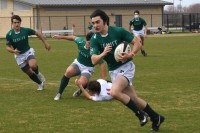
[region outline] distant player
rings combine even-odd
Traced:
[[[145,20],[139,16],[140,14],[138,10],[134,11],[134,17],[129,23],[129,31],[135,35],[133,36],[136,36],[140,38],[141,38],[142,43],[141,52],[143,56],[147,56],[147,54],[144,49],[144,37],[148,36],[147,35],[147,24]],[[133,29],[130,28],[134,27],[133,28]]]
[[[107,81],[103,79],[94,80],[90,81],[89,82],[87,86],[87,89],[90,91],[86,91],[83,87],[81,83],[77,78],[75,81],[75,83],[81,90],[86,98],[90,100],[97,101],[107,101],[112,99],[112,96],[110,95],[110,91],[112,84],[112,83]]]
[[[29,46],[28,36],[32,35],[36,35],[43,43],[46,49],[49,50],[51,48],[47,41],[44,39],[41,33],[32,29],[28,28],[21,27],[21,19],[18,15],[14,15],[11,17],[12,29],[7,33],[6,38],[7,42],[6,43],[6,48],[8,52],[13,53],[16,61],[18,65],[24,73],[26,73],[30,78],[32,80],[38,84],[38,90],[43,90],[44,88],[44,84],[45,80],[44,76],[40,73],[38,67],[37,62],[35,58],[35,53],[34,49]]]
[[[66,70],[61,80],[57,95],[55,96],[54,100],[60,100],[63,92],[67,85],[68,85],[70,78],[77,76],[81,76],[79,78],[79,80],[84,88],[86,88],[89,80],[94,71],[94,66],[91,61],[90,49],[90,45],[89,41],[93,34],[93,32],[91,32],[86,35],[86,39],[82,37],[72,36],[61,36],[57,35],[53,36],[53,38],[58,39],[63,39],[73,41],[77,44],[78,50],[78,55],[76,59],[73,62]],[[103,60],[99,63],[100,65],[102,77],[104,80],[106,77],[106,66]],[[82,92],[79,88],[78,90],[74,92],[73,96],[75,97],[81,95]]]

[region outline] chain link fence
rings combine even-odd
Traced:
[[[87,28],[89,24],[90,20],[90,16],[47,16],[33,17],[28,16],[24,17],[20,17],[22,18],[22,22],[21,26],[24,27],[28,27],[37,30],[56,30],[71,29],[73,28],[75,36],[76,35],[83,35],[87,34],[88,30]],[[159,14],[141,14],[140,16],[145,19],[149,28],[152,27],[156,28],[157,27],[165,27],[165,30],[173,32],[173,31],[182,32],[190,32],[193,30],[199,30],[200,28],[200,13],[196,13],[194,14],[163,14],[165,15]],[[120,26],[126,28],[124,29],[128,29],[129,25],[129,21],[134,17],[131,15],[111,15],[110,18],[110,25]],[[6,33],[11,29],[11,22],[10,17],[0,17],[0,37],[5,37]]]

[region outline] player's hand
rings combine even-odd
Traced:
[[[133,55],[129,53],[124,52],[120,54],[119,55],[119,60],[122,62],[124,62],[128,60],[128,59],[133,57]]]
[[[45,46],[46,50],[50,51],[51,47],[49,43],[45,42]]]
[[[106,54],[112,50],[112,46],[108,44],[109,45],[106,45],[105,49],[104,47],[103,55],[108,55]]]
[[[55,35],[51,38],[57,39],[61,39],[59,35]]]
[[[14,54],[19,55],[21,51],[20,52],[17,48],[14,50]]]

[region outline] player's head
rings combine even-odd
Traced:
[[[92,20],[93,28],[94,28],[96,32],[101,32],[102,30],[106,25],[109,26],[109,18],[107,14],[103,11],[99,9],[95,10],[90,16],[91,20]]]
[[[86,48],[90,49],[90,40],[94,33],[93,32],[89,32],[86,36],[86,45],[85,43]]]
[[[139,10],[135,10],[134,13],[134,18],[137,18],[135,19],[139,18],[140,13]]]
[[[21,18],[17,15],[13,15],[11,18],[11,22],[13,26],[14,29],[17,30],[20,28],[21,22]]]
[[[135,10],[134,13],[135,16],[136,14],[139,15],[140,14],[139,10]]]
[[[87,87],[90,93],[91,92],[92,94],[96,94],[99,95],[101,90],[101,86],[99,82],[96,80],[92,80],[91,82],[90,80],[87,86]]]

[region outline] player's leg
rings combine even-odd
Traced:
[[[140,122],[140,125],[143,126],[148,122],[147,118],[144,114],[136,105],[131,99],[128,95],[123,92],[128,86],[128,82],[127,78],[121,75],[118,75],[112,85],[111,89],[111,93],[110,93],[112,97],[120,101],[121,102],[135,113],[135,115],[139,118]]]
[[[146,113],[147,113],[150,118],[152,122],[152,130],[157,131],[158,131],[161,124],[164,120],[165,118],[161,115],[160,115],[150,107],[150,105],[144,100],[136,96],[138,95],[136,93],[134,87],[130,87],[132,88],[125,89],[124,92],[125,93],[130,96],[132,100],[136,103],[139,108]]]
[[[84,89],[88,88],[87,87],[87,83],[88,83],[90,78],[94,71],[94,67],[89,67],[81,65],[82,66],[79,66],[81,73],[81,75],[79,79],[81,82]],[[80,88],[79,88],[73,93],[73,97],[77,97],[81,95],[82,92]]]
[[[77,65],[74,63],[72,63],[66,70],[64,75],[61,79],[59,89],[57,94],[54,99],[55,100],[60,100],[62,94],[67,85],[68,85],[70,78],[76,76],[80,74],[80,71],[78,65]]]
[[[142,31],[138,31],[138,37],[140,37],[142,45],[141,48],[141,52],[143,56],[147,56],[147,53],[145,52],[144,43],[144,30],[140,30]]]

